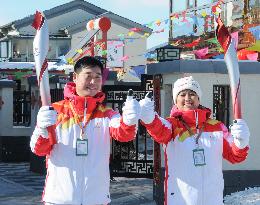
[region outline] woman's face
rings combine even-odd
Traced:
[[[184,111],[197,109],[200,103],[198,95],[194,91],[190,90],[187,89],[182,91],[177,95],[176,104],[177,108],[180,110]]]

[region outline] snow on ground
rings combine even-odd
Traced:
[[[260,205],[260,187],[253,187],[255,188],[250,188],[246,189],[243,191],[232,193],[231,195],[227,195],[224,199],[224,204],[227,205]]]

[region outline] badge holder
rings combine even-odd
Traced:
[[[194,165],[197,166],[202,166],[206,165],[205,160],[204,149],[197,148],[193,150],[193,155]]]
[[[88,139],[77,139],[76,144],[76,156],[87,156],[88,154]]]

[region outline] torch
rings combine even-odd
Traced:
[[[48,69],[47,56],[49,48],[49,38],[48,27],[46,19],[42,12],[36,11],[33,24],[32,25],[36,30],[36,34],[33,43],[33,51],[35,62],[36,73],[38,82],[42,104],[42,105],[47,106],[51,106],[51,101],[50,91],[49,80]],[[48,127],[47,128],[49,135],[49,141],[51,145],[56,144],[56,143],[55,125]],[[50,110],[54,108],[50,107]]]
[[[241,107],[241,94],[240,79],[240,75],[238,62],[237,55],[235,48],[235,43],[228,31],[228,30],[224,25],[220,18],[221,17],[218,17],[217,22],[218,24],[216,32],[218,41],[222,47],[224,51],[225,55],[224,59],[227,66],[230,82],[231,91],[232,95],[233,113],[234,119],[240,119],[242,118]]]

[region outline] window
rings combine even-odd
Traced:
[[[18,39],[13,39],[13,51],[12,60],[15,61],[19,61],[24,62],[33,61],[33,39],[24,39],[16,38]]]
[[[3,58],[8,58],[8,45],[6,41],[2,42],[0,42],[0,57]]]
[[[69,39],[66,39],[62,40],[57,40],[57,41],[58,56],[57,57],[64,55],[66,55],[70,49],[70,41]]]
[[[228,127],[229,127],[229,123],[230,107],[230,89],[228,85],[213,85],[213,115],[214,119],[218,120],[222,122]]]
[[[47,57],[49,59],[58,59],[59,56],[66,55],[67,53],[70,49],[70,39],[50,39],[49,44],[49,51]]]

